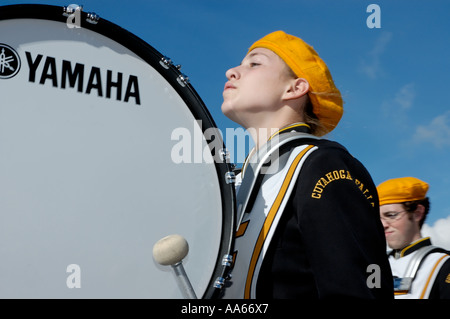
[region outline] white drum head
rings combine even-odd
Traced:
[[[180,234],[188,240],[190,251],[183,263],[198,297],[211,297],[214,291],[212,283],[219,272],[221,255],[229,248],[234,214],[232,185],[225,185],[224,178],[228,165],[213,162],[212,153],[203,152],[205,157],[201,163],[177,163],[173,161],[172,150],[179,140],[173,140],[172,135],[177,128],[187,129],[193,139],[200,136],[202,148],[209,149],[202,131],[214,125],[209,114],[191,86],[177,81],[180,74],[172,65],[163,66],[160,62],[162,56],[150,46],[116,25],[102,19],[96,24],[86,22],[86,13],[81,14],[82,28],[68,27],[61,7],[27,5],[2,7],[0,18],[0,71],[0,298],[181,298],[180,293],[170,267],[159,266],[152,258],[152,246],[161,238],[170,234]]]

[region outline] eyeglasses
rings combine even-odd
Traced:
[[[390,223],[394,222],[400,219],[403,215],[402,213],[406,212],[408,211],[403,211],[397,212],[393,211],[389,211],[387,212],[386,212],[381,215],[380,216],[381,220],[386,221],[384,222]]]

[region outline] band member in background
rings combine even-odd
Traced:
[[[385,248],[386,244],[379,216],[378,198],[375,185],[365,167],[341,145],[320,137],[334,129],[343,115],[343,101],[326,65],[313,48],[299,38],[279,30],[267,35],[253,44],[239,66],[226,71],[227,81],[224,88],[222,110],[225,115],[248,130],[256,144],[243,165],[241,176],[242,180],[237,196],[238,217],[232,278],[224,291],[224,298],[368,298],[393,299],[393,282]]]
[[[449,252],[437,247],[432,246],[430,237],[422,238],[421,229],[429,212],[430,202],[426,196],[429,185],[422,180],[412,177],[404,177],[387,180],[377,187],[380,201],[380,213],[385,232],[387,242],[392,251],[389,252],[389,260],[394,278],[395,297],[399,299],[450,299],[450,259]]]

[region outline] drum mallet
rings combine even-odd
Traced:
[[[153,247],[153,256],[156,262],[164,266],[170,265],[174,271],[176,279],[179,285],[185,299],[197,299],[196,295],[184,269],[182,262],[182,259],[188,254],[189,248],[186,239],[179,235],[174,234],[165,237],[159,240]]]

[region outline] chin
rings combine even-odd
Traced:
[[[223,103],[221,106],[221,109],[222,113],[228,117],[231,112],[232,114],[232,107],[224,102]]]
[[[390,248],[395,250],[402,249],[408,245],[406,244],[396,242],[393,242],[389,243],[388,241],[388,245]]]
[[[224,104],[222,104],[221,110],[224,115],[231,120],[236,123],[240,125],[241,125],[239,118],[236,114],[231,107],[227,106]]]

